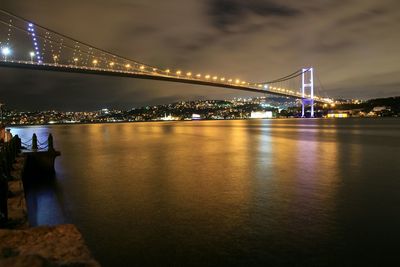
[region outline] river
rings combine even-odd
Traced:
[[[11,132],[28,141],[34,131],[43,142],[49,133],[53,133],[55,146],[62,154],[56,161],[56,178],[51,185],[41,186],[27,194],[30,221],[32,225],[52,225],[60,223],[74,223],[80,229],[96,259],[104,266],[330,266],[381,265],[397,258],[400,235],[400,119],[349,119],[339,120],[317,119],[278,119],[266,120],[168,122],[13,127]]]

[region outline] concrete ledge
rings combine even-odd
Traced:
[[[38,266],[67,266],[96,267],[100,266],[91,256],[90,252],[85,244],[82,236],[75,226],[67,224],[53,227],[42,227],[32,228],[25,230],[0,230],[0,267],[7,266],[31,267]]]
[[[54,177],[55,173],[55,169],[54,165],[56,157],[62,154],[58,151],[53,150],[45,151],[40,151],[22,150],[22,154],[26,156],[26,160],[25,169],[26,173],[28,173],[30,177],[35,176]]]

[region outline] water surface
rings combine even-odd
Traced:
[[[400,237],[400,119],[350,119],[342,120],[299,119],[293,120],[217,121],[44,126],[11,128],[25,140],[35,131],[43,141],[49,132],[53,134],[56,148],[63,154],[56,162],[57,178],[51,186],[39,188],[28,195],[31,223],[37,225],[64,223],[74,223],[79,227],[96,258],[105,266],[290,266],[380,265],[396,259]]]

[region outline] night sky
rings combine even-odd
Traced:
[[[226,76],[239,77],[248,81],[263,81],[283,76],[305,66],[314,66],[323,87],[323,92],[331,97],[368,98],[400,95],[400,1],[396,0],[223,0],[161,0],[157,1],[141,0],[71,0],[65,1],[43,0],[32,1],[20,0],[1,0],[1,7],[49,28],[93,45],[139,61],[158,66]],[[166,103],[182,100],[231,98],[235,96],[252,96],[249,93],[209,87],[115,77],[107,77],[22,70],[0,68],[0,101],[12,108],[25,109],[96,110],[104,107],[127,109],[144,105]]]

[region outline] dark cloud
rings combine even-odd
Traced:
[[[296,9],[274,1],[252,0],[243,1],[239,0],[211,0],[209,4],[209,13],[213,25],[220,30],[229,31],[231,27],[240,24],[245,24],[250,17],[254,15],[258,15],[264,17],[288,17],[300,15],[300,11]]]

